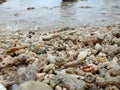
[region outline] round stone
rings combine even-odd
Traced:
[[[51,87],[46,84],[42,83],[38,81],[28,81],[24,83],[19,86],[18,90],[53,90]]]

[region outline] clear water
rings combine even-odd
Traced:
[[[79,26],[84,24],[101,25],[116,23],[120,23],[120,0],[85,0],[83,1],[79,0],[75,2],[63,2],[60,0],[8,0],[8,1],[0,5],[0,29],[9,30],[27,29],[31,28],[31,29],[35,27],[36,26],[40,26],[41,29],[50,29],[60,27],[72,26],[74,25]],[[36,9],[31,10],[27,10],[28,7],[33,7]],[[15,16],[16,15],[18,16]]]

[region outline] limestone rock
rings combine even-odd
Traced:
[[[51,87],[46,84],[38,82],[39,81],[28,81],[24,83],[19,86],[18,90],[53,90]]]

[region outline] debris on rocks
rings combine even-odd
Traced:
[[[27,10],[34,10],[36,8],[34,7],[28,7]]]
[[[120,88],[120,46],[119,27],[116,25],[108,25],[108,26],[101,28],[97,29],[88,27],[84,27],[77,29],[72,29],[68,28],[56,30],[45,32],[39,32],[38,30],[34,31],[30,31],[27,33],[18,32],[10,33],[6,34],[0,33],[0,85],[0,90],[7,90],[5,89],[12,90],[36,90],[41,87],[41,90],[110,90],[114,89],[115,90],[119,90]],[[31,10],[31,8],[28,9]]]
[[[90,6],[82,6],[79,8],[93,8]]]

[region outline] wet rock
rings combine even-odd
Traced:
[[[29,35],[30,34],[34,35],[36,33],[32,31],[29,31]]]
[[[18,90],[53,90],[51,87],[46,84],[36,81],[28,81],[24,83],[19,86]]]
[[[39,81],[42,81],[44,78],[46,74],[47,73],[37,73],[37,79],[39,79]]]
[[[73,2],[78,0],[61,0],[64,2]]]
[[[40,26],[35,26],[34,30],[36,31],[40,30]]]
[[[34,7],[28,7],[27,10],[34,10],[36,8]]]
[[[90,6],[82,6],[79,8],[93,8]]]
[[[14,16],[19,16],[19,13],[15,13]]]

